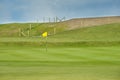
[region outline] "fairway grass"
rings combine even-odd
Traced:
[[[120,78],[120,48],[119,46],[103,47],[61,47],[49,47],[47,53],[44,47],[26,46],[15,45],[11,45],[5,46],[7,45],[1,45],[0,48],[0,80],[119,80]]]

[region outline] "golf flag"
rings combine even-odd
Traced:
[[[46,32],[45,31],[42,35],[42,37],[47,37],[48,33]]]

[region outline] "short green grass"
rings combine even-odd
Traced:
[[[49,47],[47,53],[44,47],[40,48],[42,47],[29,46],[11,45],[5,46],[7,45],[3,45],[1,46],[0,47],[0,80],[74,80],[72,79],[77,80],[119,80],[120,78],[120,47],[76,47],[57,47],[55,48]]]

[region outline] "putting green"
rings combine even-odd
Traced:
[[[9,46],[3,45],[1,46],[0,47],[0,80],[74,80],[72,79],[77,80],[119,80],[120,78],[120,47],[76,47],[57,47],[51,48],[53,47],[48,48],[48,51],[46,52],[45,48],[30,46],[31,47],[25,46],[21,46],[17,45],[15,46],[13,45]]]

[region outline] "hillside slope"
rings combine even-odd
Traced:
[[[26,37],[27,35],[28,37],[28,30],[29,32],[29,36],[40,36],[44,31],[48,31],[49,35],[54,35],[52,34],[60,33],[66,31],[73,30],[85,27],[91,27],[100,25],[109,24],[116,23],[120,23],[120,16],[116,16],[112,17],[107,17],[91,18],[83,18],[73,19],[61,22],[53,23],[18,23],[4,24],[0,24],[0,37],[15,37],[24,36],[19,34],[24,33]]]
[[[69,41],[73,41],[71,40],[76,41],[120,41],[120,23],[113,23],[115,24],[110,24],[95,26],[82,28],[71,30],[62,32],[57,34],[53,36],[50,36],[57,39],[64,40],[64,39]]]
[[[70,30],[73,29],[79,28],[82,27],[89,27],[94,26],[107,24],[116,23],[120,23],[120,16],[111,16],[109,17],[103,17],[89,18],[77,18],[66,21],[63,23],[67,24]]]
[[[61,32],[67,30],[64,28],[67,28],[67,25],[59,23],[12,23],[10,24],[1,24],[0,27],[0,37],[19,37],[19,35],[22,31],[27,37],[28,35],[28,29],[30,33],[30,36],[39,36],[44,32],[46,31],[50,33],[48,34],[52,34],[50,35]],[[54,27],[56,31],[54,33]]]
[[[120,23],[115,23],[113,24],[109,24],[96,26],[88,27],[81,28],[67,31],[63,31],[55,34],[56,35],[49,35],[47,39],[47,44],[48,46],[52,46],[56,47],[61,46],[119,46],[120,44]],[[41,37],[3,37],[5,38],[1,37],[0,38],[0,42],[1,46],[3,44],[9,45],[8,44],[14,45],[12,44],[19,45],[25,45],[40,46],[40,45],[44,47],[45,41],[46,39]]]

